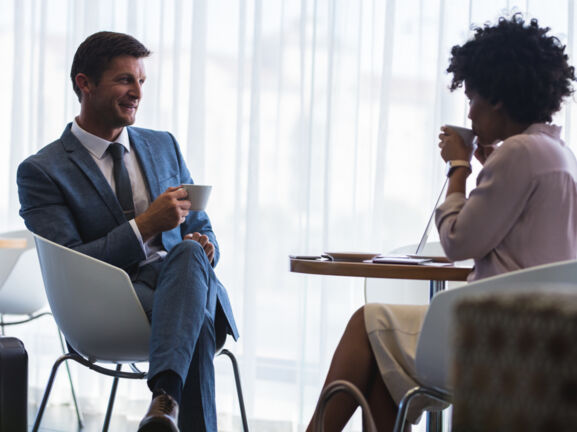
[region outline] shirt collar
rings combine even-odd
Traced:
[[[103,139],[82,129],[78,124],[75,117],[71,127],[71,131],[86,149],[94,156],[99,159],[102,159],[111,142]],[[121,143],[125,148],[128,153],[130,150],[130,143],[127,128],[125,126],[120,134],[114,142]]]
[[[527,128],[523,133],[525,134],[529,134],[542,133],[550,136],[555,139],[559,140],[561,136],[561,132],[562,128],[561,127],[551,123],[534,123]]]

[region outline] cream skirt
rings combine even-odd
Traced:
[[[391,305],[374,303],[365,305],[364,315],[366,331],[383,380],[397,406],[409,390],[419,385],[415,379],[415,357],[418,340],[428,306],[406,305]],[[414,424],[418,422],[423,410],[441,410],[447,406],[421,397],[417,397],[411,402],[407,416],[407,420]]]

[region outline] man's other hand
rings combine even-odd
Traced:
[[[183,240],[191,240],[196,241],[201,244],[208,258],[210,263],[212,263],[214,258],[215,250],[214,245],[210,242],[208,237],[206,235],[196,232],[191,233],[187,234],[183,237]]]

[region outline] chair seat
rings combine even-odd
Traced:
[[[515,271],[480,280],[455,289],[448,290],[438,293],[432,300],[423,324],[422,330],[419,338],[415,360],[416,366],[416,378],[422,388],[443,395],[453,395],[454,387],[452,367],[455,355],[453,342],[456,336],[456,332],[459,327],[455,320],[454,313],[455,308],[461,301],[491,294],[524,294],[545,293],[549,295],[570,294],[577,295],[577,260],[569,260]],[[394,431],[401,431],[404,426],[404,417],[407,413],[400,409],[397,419],[402,419],[399,427]]]
[[[94,362],[133,363],[148,360],[150,332],[150,324],[135,292],[129,277],[123,270],[37,236],[36,242],[49,303],[56,322],[70,345],[81,355]]]

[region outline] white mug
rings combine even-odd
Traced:
[[[211,192],[212,186],[210,185],[184,184],[183,183],[182,188],[186,190],[189,197],[185,198],[191,202],[191,206],[190,210],[195,211],[200,211],[205,209]]]
[[[444,126],[453,130],[460,135],[464,142],[466,146],[473,146],[473,141],[475,137],[475,136],[474,132],[470,129],[463,127],[456,126],[452,125],[446,125]]]

